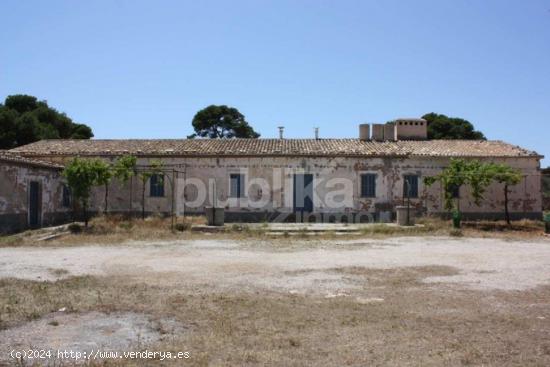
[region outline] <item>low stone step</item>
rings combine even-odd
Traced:
[[[330,227],[326,228],[304,227],[288,227],[274,228],[270,227],[265,229],[271,232],[287,232],[291,233],[298,232],[317,232],[315,233],[324,232],[356,232],[360,230],[359,228],[355,227]]]
[[[360,235],[363,234],[359,231],[337,232],[339,231],[313,231],[309,232],[309,231],[305,232],[291,231],[287,232],[281,231],[268,231],[267,230],[266,235],[273,236],[277,236],[277,237],[286,235],[291,236],[313,236],[331,233],[335,235]]]

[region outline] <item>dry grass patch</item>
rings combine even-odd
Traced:
[[[434,276],[450,276],[459,274],[458,270],[452,267],[446,266],[437,266],[423,266],[387,269],[377,269],[362,267],[349,267],[330,269],[330,271],[342,274],[347,274],[361,277],[364,281],[364,286],[366,290],[370,290],[374,287],[383,286],[391,286],[392,288],[399,287],[397,288],[425,285],[422,281],[423,278]]]
[[[36,319],[64,307],[70,312],[131,312],[144,313],[160,319],[172,317],[188,327],[187,332],[153,347],[162,350],[189,350],[192,357],[184,363],[189,366],[260,365],[310,366],[315,365],[337,366],[394,365],[480,365],[517,366],[550,364],[550,312],[547,307],[550,296],[550,288],[544,287],[526,292],[488,292],[464,291],[420,282],[426,276],[452,274],[455,269],[443,267],[428,267],[387,270],[375,270],[355,267],[330,270],[365,278],[364,295],[383,298],[383,302],[365,304],[358,302],[355,296],[330,298],[294,295],[274,292],[246,292],[212,293],[207,289],[192,289],[135,283],[123,278],[74,277],[54,282],[40,282],[6,279],[0,281],[0,327],[5,328]],[[151,365],[146,361],[107,361],[90,365]]]
[[[289,233],[283,233],[275,237],[270,234],[268,223],[253,226],[245,223],[228,224],[224,231],[218,232],[206,233],[190,230],[193,226],[205,224],[206,220],[203,216],[180,217],[175,219],[152,216],[144,220],[138,219],[129,220],[120,215],[97,216],[90,221],[89,228],[85,228],[79,224],[74,224],[72,232],[48,241],[37,241],[49,232],[47,228],[30,231],[8,236],[0,236],[0,246],[43,246],[76,245],[91,243],[98,244],[117,244],[128,241],[139,240],[161,240],[200,239],[205,237],[236,240],[259,239],[273,239],[278,237],[286,240],[290,237]],[[402,236],[447,236],[484,237],[514,239],[535,239],[544,235],[544,222],[526,220],[516,221],[509,226],[503,221],[491,221],[463,222],[462,230],[453,230],[450,221],[429,217],[417,218],[417,226],[404,227],[382,224],[375,224],[363,227],[359,230],[360,234],[350,234],[327,231],[316,233],[312,235],[305,230],[295,232],[295,237],[301,240],[324,240],[354,238],[365,236],[371,238],[384,238]]]
[[[414,236],[437,235],[445,235],[447,230],[447,223],[439,220],[434,220],[424,219],[416,221],[418,225],[412,226],[406,226],[402,227],[398,226],[392,226],[384,224],[376,224],[365,227],[361,230],[363,234],[372,237],[381,237],[379,238],[398,236]]]
[[[20,245],[24,243],[24,239],[19,235],[0,235],[0,246],[4,247],[9,246],[16,246]]]
[[[61,268],[53,268],[49,269],[49,271],[50,273],[57,277],[61,277],[66,275],[70,272],[68,270]]]
[[[434,234],[435,235],[449,235],[454,236],[503,238],[512,239],[529,239],[540,238],[544,233],[544,225],[543,221],[525,220],[512,221],[510,226],[504,221],[490,221],[486,220],[476,221],[463,221],[461,230],[457,230],[453,229],[451,221],[427,217],[417,220],[417,223],[425,225],[426,231],[426,235]]]
[[[517,221],[512,221],[509,226],[505,221],[467,221],[463,223],[464,228],[487,232],[516,232],[525,233],[540,234],[540,232],[544,231],[544,224],[542,221],[526,220],[521,220]]]
[[[91,243],[100,244],[113,244],[135,240],[172,240],[184,238],[192,238],[193,234],[188,231],[191,226],[204,223],[204,217],[179,217],[174,220],[157,216],[148,217],[144,220],[135,218],[131,220],[119,215],[97,216],[91,219],[87,228],[80,223],[70,224],[67,232],[62,236],[49,241],[36,241],[49,229],[32,230],[10,236],[0,236],[0,246],[24,246],[28,245],[39,246],[76,245]],[[184,226],[185,230],[181,230],[178,225]]]

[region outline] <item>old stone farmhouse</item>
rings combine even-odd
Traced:
[[[5,151],[0,151],[0,233],[17,231],[29,228],[35,228],[65,222],[70,218],[71,213],[70,196],[61,174],[63,166],[55,163],[24,157]]]
[[[146,213],[177,214],[202,214],[206,205],[224,207],[227,221],[295,219],[293,215],[313,213],[313,220],[361,220],[390,220],[396,205],[401,205],[407,197],[418,214],[444,214],[442,189],[437,185],[424,187],[423,178],[440,172],[453,157],[503,162],[521,170],[524,176],[521,183],[510,189],[510,208],[513,218],[541,218],[542,206],[541,190],[540,155],[517,146],[497,141],[427,140],[426,121],[419,119],[398,119],[392,124],[359,125],[359,138],[341,139],[287,139],[282,136],[278,139],[215,139],[117,140],[44,140],[11,150],[29,162],[37,160],[51,162],[51,167],[31,168],[30,163],[10,163],[9,176],[0,177],[0,216],[12,215],[10,209],[17,207],[18,221],[27,216],[30,224],[30,205],[31,182],[40,181],[42,224],[48,223],[48,207],[62,205],[62,187],[58,177],[59,167],[75,157],[97,157],[113,162],[120,156],[130,154],[138,157],[139,170],[145,170],[154,162],[162,162],[162,173],[153,176],[144,185],[137,176],[125,185],[114,181],[110,188],[109,212],[141,212],[143,188],[145,195],[145,209]],[[500,185],[494,184],[489,189],[481,206],[476,206],[465,187],[457,194],[461,209],[467,217],[493,219],[503,217],[503,191]],[[103,211],[104,188],[97,187],[92,198],[92,210]],[[11,196],[12,188],[17,191],[18,199]]]

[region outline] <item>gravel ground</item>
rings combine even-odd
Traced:
[[[376,365],[435,366],[550,366],[550,241],[543,238],[533,241],[441,237],[339,240],[287,238],[274,239],[220,240],[205,236],[198,240],[128,242],[117,245],[68,243],[37,247],[0,247],[0,365],[29,365],[29,361],[18,362],[7,357],[12,349],[44,348],[84,351],[93,349],[127,351],[137,349],[191,351],[191,358],[182,364],[193,366],[217,365],[354,366]],[[94,361],[88,366],[151,366],[149,360]],[[49,365],[71,365],[52,360]]]
[[[386,269],[421,266],[443,266],[455,268],[458,274],[425,278],[425,282],[450,283],[464,288],[487,290],[523,290],[550,283],[550,241],[508,241],[497,239],[411,237],[380,240],[324,241],[308,241],[292,240],[292,247],[278,247],[276,242],[208,240],[165,242],[135,242],[114,246],[96,246],[92,244],[73,247],[35,248],[31,247],[9,248],[0,248],[0,277],[12,277],[33,280],[53,280],[74,275],[121,275],[154,282],[161,277],[164,281],[224,288],[263,289],[299,293],[333,293],[352,290],[357,285],[353,277],[334,270],[349,267],[361,267],[377,269]]]
[[[0,361],[10,361],[9,355],[12,350],[19,351],[31,349],[36,350],[52,351],[52,360],[57,360],[57,352],[71,351],[82,355],[81,360],[70,360],[70,362],[78,362],[83,363],[86,358],[92,358],[98,351],[105,352],[127,350],[134,348],[138,350],[143,346],[158,342],[183,331],[183,327],[172,320],[153,321],[146,315],[134,313],[111,313],[91,312],[83,314],[56,312],[40,319],[26,323],[18,327],[0,331]],[[26,363],[31,365],[33,361],[39,364],[51,358],[42,360],[36,359],[26,359]]]

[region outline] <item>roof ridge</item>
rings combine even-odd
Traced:
[[[258,138],[218,138],[214,139],[206,138],[195,138],[191,139],[187,138],[104,138],[98,139],[94,138],[90,139],[76,139],[72,138],[62,139],[42,139],[25,145],[29,145],[44,142],[54,142],[65,141],[84,142],[115,141],[195,141],[256,141],[277,140],[286,141],[307,140],[311,141],[336,140],[354,140],[378,142],[378,141],[370,139],[366,140],[354,137],[326,138],[303,138],[299,137],[295,138],[265,138],[262,137]],[[436,141],[449,142],[498,142],[508,144],[514,144],[498,139],[436,139],[414,140],[403,139],[394,141],[388,140],[383,142],[432,142]]]

